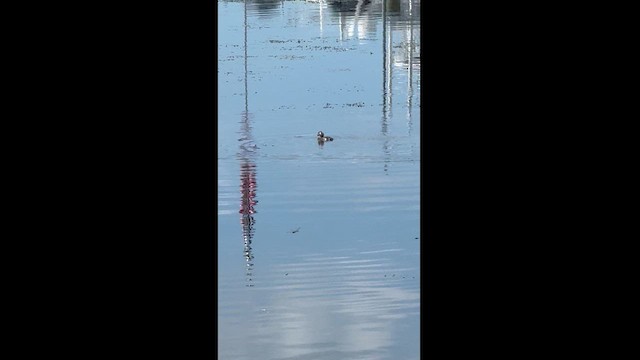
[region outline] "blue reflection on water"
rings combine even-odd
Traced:
[[[219,359],[419,359],[419,143],[420,77],[419,1],[219,1],[218,203],[219,289]],[[315,134],[320,129],[336,140],[318,144]]]

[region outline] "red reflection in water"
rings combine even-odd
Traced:
[[[253,257],[251,245],[254,233],[254,227],[255,220],[253,216],[256,212],[255,207],[257,200],[255,200],[257,185],[256,179],[255,164],[253,164],[245,158],[241,163],[241,201],[239,213],[242,215],[240,220],[242,227],[242,234],[244,242],[244,255],[246,262],[246,274],[248,282],[252,282],[253,270]],[[252,287],[253,283],[248,283],[246,286]]]
[[[248,161],[241,163],[241,188],[242,198],[239,213],[246,215],[255,214],[255,206],[257,202],[255,199],[256,191],[256,186],[255,165]]]

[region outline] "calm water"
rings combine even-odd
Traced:
[[[219,360],[316,359],[375,359],[411,360],[419,358],[420,272],[420,168],[420,1],[250,1],[218,1],[218,92],[219,96],[218,149],[218,332]],[[334,138],[333,142],[317,143],[315,134],[320,130]]]

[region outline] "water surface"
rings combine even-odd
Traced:
[[[419,359],[420,272],[420,207],[419,194],[420,138],[420,70],[419,1],[218,1],[218,197],[218,346],[220,359]],[[318,144],[315,133],[321,129],[335,140]]]

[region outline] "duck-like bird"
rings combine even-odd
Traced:
[[[323,132],[318,130],[317,137],[318,142],[322,142],[333,141],[333,138],[329,136],[325,136]]]

